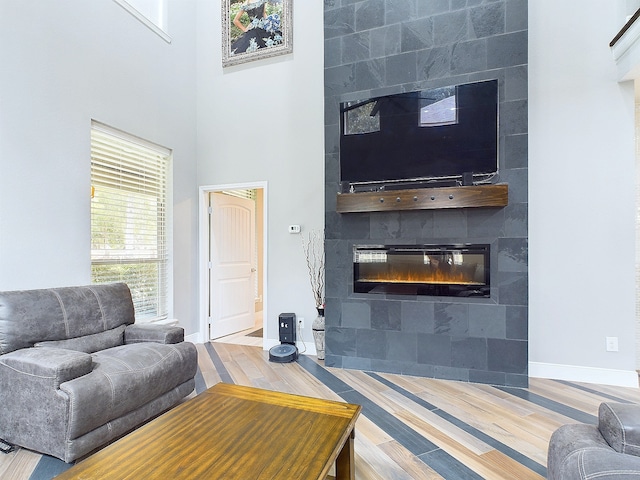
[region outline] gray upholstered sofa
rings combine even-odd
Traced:
[[[601,403],[598,413],[598,425],[574,424],[564,425],[554,432],[550,440],[548,454],[548,480],[596,479],[601,480],[624,479],[640,479],[640,405],[616,403]]]
[[[156,326],[134,323],[134,309],[129,288],[123,283],[49,289],[0,292],[0,438],[8,442],[71,462],[135,428],[147,420],[169,409],[193,391],[197,364],[197,353],[194,344],[184,341],[184,329],[173,326]]]

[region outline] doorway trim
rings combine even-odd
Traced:
[[[226,190],[253,189],[263,189],[263,205],[262,209],[263,227],[263,239],[262,286],[263,316],[268,310],[268,287],[267,282],[268,248],[268,181],[263,181],[232,184],[209,185],[199,186],[199,213],[198,224],[199,232],[198,259],[199,283],[198,287],[199,295],[199,337],[201,344],[209,341],[208,303],[209,299],[208,271],[209,253],[209,246],[208,197],[210,193]],[[268,322],[263,321],[263,349],[264,347],[264,339],[268,337]]]

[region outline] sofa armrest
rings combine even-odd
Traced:
[[[42,347],[35,347],[16,350],[0,357],[0,366],[5,367],[15,382],[20,382],[24,379],[38,379],[41,383],[50,384],[52,388],[58,389],[61,383],[90,373],[93,367],[91,355],[83,352],[56,348]]]
[[[609,446],[595,425],[574,424],[560,426],[552,435],[549,443],[547,476],[548,480],[582,480],[586,478],[619,478],[640,478],[640,457],[617,452]]]
[[[144,342],[152,342],[168,344],[172,344],[179,343],[184,341],[184,329],[181,327],[165,325],[143,324],[133,324],[126,327],[124,335],[124,340],[125,344],[139,343]]]
[[[598,415],[599,421],[598,427],[602,435],[609,445],[617,452],[636,456],[640,456],[640,406],[635,404],[631,404],[604,402],[599,407]]]

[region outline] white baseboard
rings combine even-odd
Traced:
[[[639,387],[638,373],[633,370],[629,371],[567,365],[553,364],[534,362],[529,362],[529,376],[536,378],[544,378],[587,383],[637,388]],[[315,342],[309,341],[302,342],[298,340],[297,344],[300,354],[307,355],[317,355],[317,351],[315,347]],[[266,338],[263,342],[263,350],[267,351],[280,343],[278,340]],[[194,343],[203,343],[200,333],[196,333],[186,336],[184,340]]]
[[[300,355],[317,355],[317,352],[314,341],[305,340],[304,343],[301,340],[297,340],[297,345]],[[196,343],[203,343],[207,341],[206,339],[203,340],[199,332],[185,336],[185,340],[195,344]],[[274,346],[281,344],[278,340],[272,339],[263,339],[263,350],[268,350]]]
[[[638,388],[639,384],[638,379],[638,373],[633,370],[629,371],[567,365],[553,364],[533,362],[529,362],[529,377],[544,378],[561,380],[579,382]]]
[[[266,338],[263,341],[263,350],[268,350],[274,346],[275,346],[281,343],[280,342],[274,339],[270,339]]]
[[[154,325],[177,326],[179,325],[179,320],[177,319],[162,319],[164,320],[160,320],[152,322]]]
[[[303,343],[300,339],[296,343],[300,355],[317,355],[317,351],[315,346],[315,342],[306,340]],[[278,340],[272,339],[264,339],[263,346],[263,350],[268,350],[274,346],[281,344]]]
[[[201,336],[199,332],[196,332],[196,333],[185,336],[185,338],[184,340],[195,344],[196,343],[203,343],[202,339],[201,341]]]

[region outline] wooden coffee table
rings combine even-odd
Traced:
[[[354,480],[354,427],[362,406],[227,384],[219,383],[201,394],[185,402],[67,470],[55,479],[101,479],[157,479],[298,480],[325,480],[332,465],[336,464],[336,480]]]

